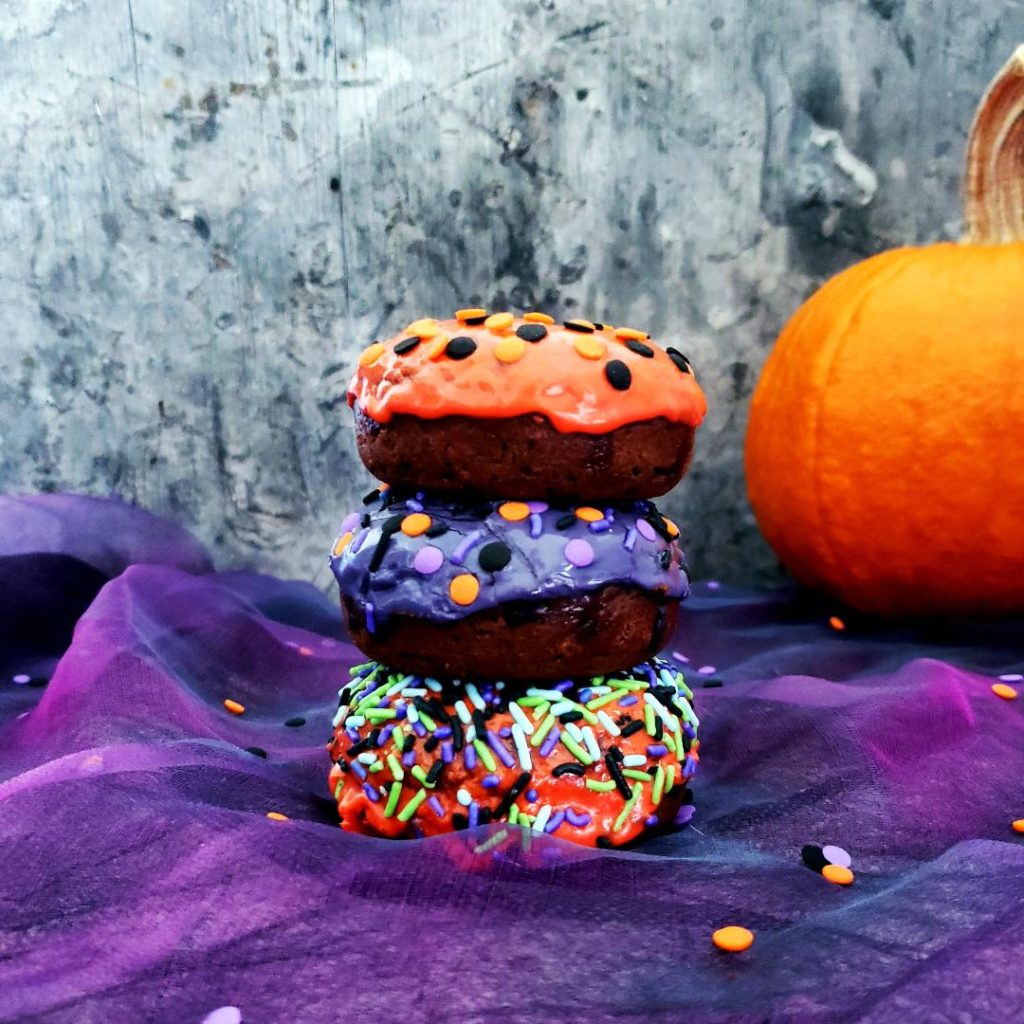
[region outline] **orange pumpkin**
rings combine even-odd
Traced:
[[[789,320],[768,359],[752,400],[746,446],[747,490],[760,527],[785,566],[800,580],[863,611],[888,615],[989,615],[1024,611],[1024,50],[1022,46],[994,81],[980,105],[969,139],[965,189],[966,241],[890,251],[853,266],[826,283]]]

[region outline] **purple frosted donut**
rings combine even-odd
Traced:
[[[398,492],[384,487],[366,496],[367,511],[348,515],[332,551],[331,566],[339,585],[343,608],[353,640],[370,657],[416,673],[441,677],[528,680],[591,676],[635,665],[656,654],[674,627],[677,604],[689,591],[685,559],[677,542],[678,528],[646,500],[588,506],[530,501],[452,500],[425,492]]]

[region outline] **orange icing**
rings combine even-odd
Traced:
[[[403,332],[383,343],[384,352],[368,364],[357,367],[347,395],[350,407],[358,402],[364,413],[379,423],[388,423],[394,415],[412,415],[426,420],[455,415],[495,419],[538,413],[561,432],[600,434],[631,423],[659,418],[697,428],[706,413],[706,399],[693,375],[681,372],[661,347],[649,342],[655,353],[652,359],[615,344],[613,354],[603,350],[596,358],[581,357],[576,342],[597,337],[552,324],[540,342],[526,343],[522,357],[513,362],[502,361],[498,353],[508,352],[507,334],[497,334],[482,324],[469,325],[453,319],[436,322],[440,335],[399,356],[392,350],[409,332]],[[632,386],[626,391],[615,390],[605,376],[606,361],[613,356],[625,362],[632,373]],[[457,361],[446,356],[440,340],[460,336],[470,337],[478,348],[468,357]],[[528,321],[517,318],[506,329],[511,332]],[[591,352],[597,345],[586,344],[581,346]]]

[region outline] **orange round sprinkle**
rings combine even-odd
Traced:
[[[452,601],[461,606],[472,604],[478,596],[480,587],[477,579],[472,573],[464,573],[453,578],[449,586],[449,591]]]
[[[590,335],[582,335],[574,339],[574,346],[577,353],[584,358],[592,360],[600,359],[604,354],[606,346],[603,341]]]
[[[244,705],[232,699],[224,699],[223,704],[226,709],[232,714],[239,715],[243,714],[246,710]]]
[[[332,551],[333,556],[337,556],[341,554],[352,540],[353,532],[349,531],[339,537]]]
[[[671,537],[678,537],[680,532],[676,524],[666,517],[662,515],[663,522],[664,522]]]
[[[1017,690],[1005,683],[996,683],[992,685],[992,692],[1001,698],[1007,700],[1012,700],[1017,698],[1018,694]]]
[[[616,337],[622,340],[634,340],[643,341],[648,339],[648,333],[628,327],[620,327],[615,329],[614,333]]]
[[[577,518],[585,522],[595,522],[604,519],[604,513],[594,507],[586,506],[576,507],[575,514]]]
[[[432,338],[438,334],[439,328],[435,320],[428,318],[424,318],[415,321],[407,326],[406,331],[410,334],[425,339]]]
[[[1018,833],[1024,833],[1024,818],[1014,820],[1011,824],[1011,828]]]
[[[499,506],[498,511],[499,515],[504,519],[511,522],[518,522],[526,519],[529,515],[529,508],[526,503],[515,501],[508,501]]]
[[[269,819],[277,821],[285,821],[289,820],[288,816],[276,811],[270,811],[272,812],[267,812],[266,817]]]
[[[612,333],[614,336],[615,329],[612,325],[608,324],[602,324],[601,330],[605,332]]]
[[[385,346],[378,342],[376,342],[367,347],[361,354],[359,358],[359,363],[360,367],[369,367],[377,361],[385,351]]]
[[[500,312],[487,317],[483,325],[489,330],[497,332],[506,330],[513,324],[514,318],[512,313],[508,312]]]
[[[511,363],[516,362],[523,357],[527,346],[523,340],[513,335],[501,338],[497,343],[494,350],[495,358],[504,363]]]
[[[754,933],[748,929],[740,926],[731,925],[720,928],[713,932],[711,937],[714,945],[721,950],[729,952],[741,952],[750,948],[754,940]]]
[[[532,311],[524,313],[523,318],[526,321],[550,325],[554,324],[554,319],[550,316],[541,312]]]
[[[413,537],[419,536],[427,530],[431,525],[432,521],[430,516],[424,513],[411,513],[403,518],[400,528],[402,532],[408,536]]]
[[[834,629],[838,631],[843,631],[846,627],[845,622],[839,617],[834,615],[829,618],[829,625]]]
[[[461,322],[471,319],[476,319],[481,317],[485,317],[487,313],[486,309],[480,308],[466,308],[455,311],[455,318]]]
[[[825,879],[834,884],[846,886],[851,884],[854,880],[854,874],[849,868],[836,864],[829,864],[825,865],[821,873]]]
[[[442,335],[441,337],[431,343],[427,351],[427,358],[432,361],[436,361],[445,355],[448,338]]]

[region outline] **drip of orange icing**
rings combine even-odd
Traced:
[[[561,432],[601,434],[630,423],[662,418],[696,428],[706,413],[706,398],[692,374],[680,371],[663,349],[651,344],[655,355],[648,358],[630,350],[624,342],[604,335],[606,351],[596,359],[581,357],[575,343],[588,335],[552,324],[541,341],[526,344],[522,357],[510,362],[498,356],[504,338],[528,321],[517,319],[499,334],[483,325],[472,326],[453,320],[438,321],[440,336],[471,338],[477,345],[471,356],[456,361],[437,351],[432,343],[422,343],[401,355],[393,349],[408,333],[400,333],[383,344],[384,352],[356,370],[348,389],[348,405],[358,404],[366,415],[383,424],[401,413],[427,419],[458,415],[491,419],[509,418],[527,414],[540,414]],[[623,360],[631,372],[632,385],[624,391],[614,389],[604,373],[609,359]]]

